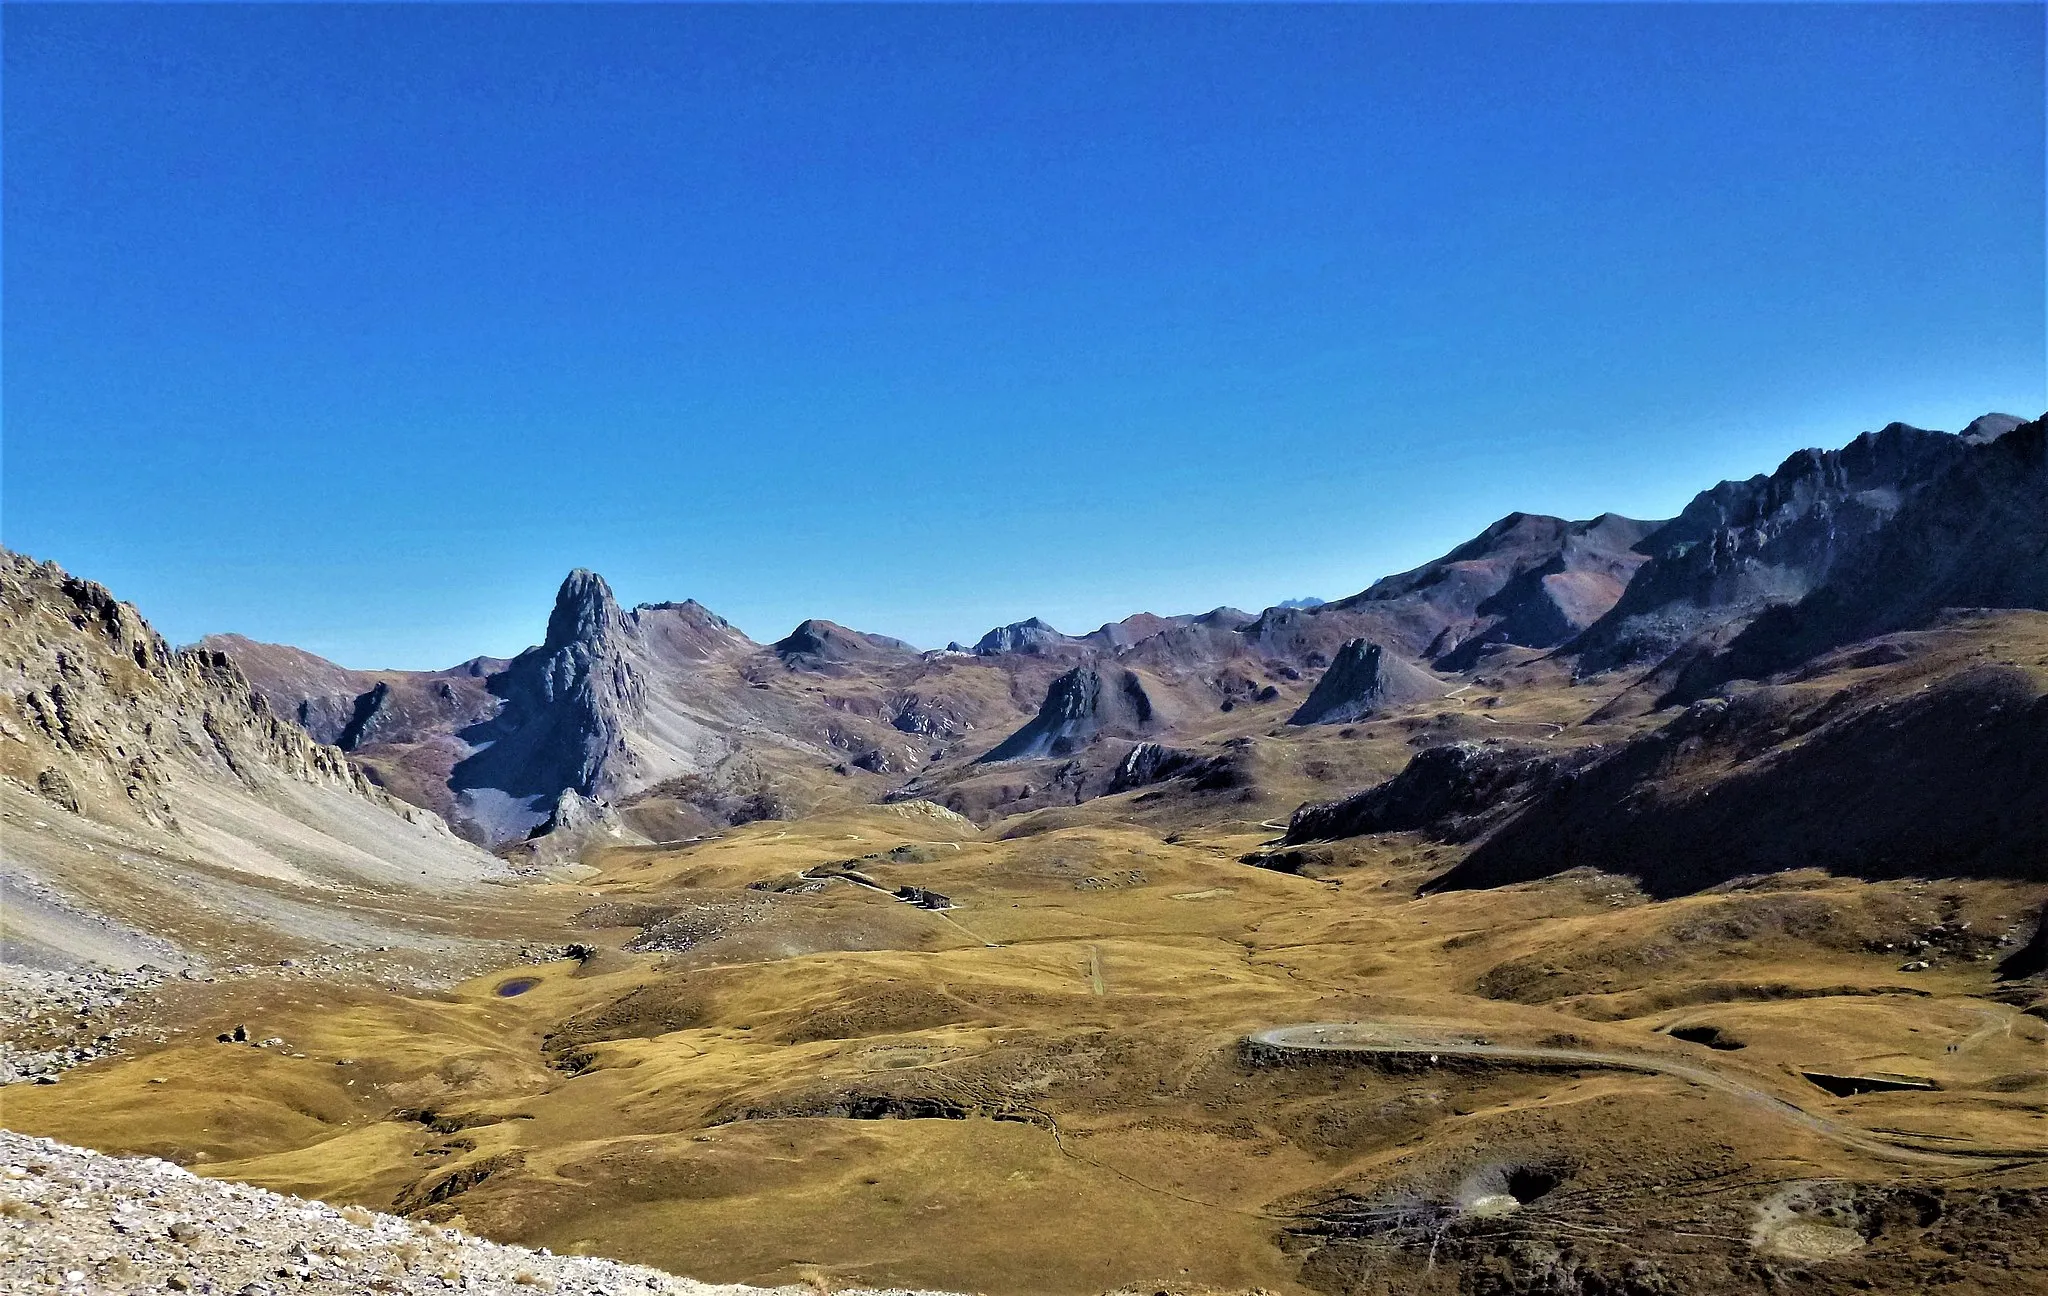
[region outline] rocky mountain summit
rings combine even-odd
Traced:
[[[1646,557],[1634,547],[1661,524],[1606,514],[1583,522],[1514,512],[1443,557],[1379,581],[1358,594],[1322,608],[1410,617],[1421,627],[1435,626],[1418,653],[1455,669],[1472,663],[1486,646],[1508,644],[1547,649],[1565,641],[1611,608]]]
[[[903,641],[884,636],[867,634],[822,619],[809,619],[800,624],[790,635],[772,645],[773,652],[788,666],[826,671],[856,663],[904,664],[918,656],[917,650]]]
[[[1752,618],[1768,606],[1798,600],[1825,582],[1835,565],[1885,528],[1907,502],[2011,423],[2010,416],[1989,415],[1972,422],[1970,438],[1894,423],[1861,435],[1839,450],[1802,450],[1787,458],[1773,474],[1722,483],[1698,495],[1679,516],[1642,539],[1637,548],[1649,559],[1617,602],[1571,644],[1582,675],[1657,659],[1698,633]]]
[[[658,663],[675,658],[677,644],[702,645],[707,659],[741,641],[705,643],[701,625],[689,625],[681,635],[658,623],[690,618],[689,610],[673,608],[622,610],[603,578],[580,568],[563,581],[542,644],[519,655],[486,685],[502,705],[490,719],[460,732],[473,753],[451,769],[449,781],[466,820],[482,827],[494,841],[519,836],[544,821],[562,790],[608,799],[624,789],[707,768],[730,750],[721,737],[695,718],[661,706],[662,696],[649,688]]]
[[[1076,645],[1078,641],[1058,631],[1037,616],[1022,621],[994,628],[983,635],[970,650],[977,655],[991,656],[1009,653],[1041,654]]]

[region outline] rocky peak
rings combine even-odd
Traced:
[[[822,655],[831,649],[838,635],[839,628],[832,623],[818,619],[807,619],[798,625],[791,633],[771,646],[780,655],[804,654]]]
[[[990,630],[973,646],[973,653],[986,656],[1008,653],[1041,654],[1073,642],[1070,637],[1058,631],[1038,617],[1034,617]]]
[[[580,644],[593,651],[630,632],[630,622],[616,600],[607,582],[595,572],[579,568],[571,572],[559,588],[549,620],[542,650],[552,652]]]
[[[1081,665],[1054,679],[1036,716],[979,760],[989,762],[1068,755],[1104,734],[1135,737],[1151,731],[1158,719],[1157,709],[1142,678],[1132,671]]]
[[[821,665],[846,663],[864,660],[912,656],[916,651],[908,644],[892,638],[855,631],[827,620],[813,618],[804,621],[787,636],[772,645],[772,649],[787,664]]]
[[[1959,435],[1959,439],[1971,445],[1987,444],[2025,424],[2026,420],[2013,415],[1993,412],[1982,415],[1972,421]]]
[[[1354,722],[1384,708],[1439,695],[1444,691],[1435,679],[1422,670],[1387,653],[1378,644],[1357,638],[1344,644],[1307,699],[1287,723],[1295,726]]]
[[[473,752],[451,771],[450,783],[472,824],[489,840],[521,836],[546,818],[564,788],[595,798],[611,794],[620,761],[628,760],[624,734],[644,710],[645,686],[639,663],[641,645],[631,619],[621,610],[606,582],[593,572],[577,568],[561,585],[543,644],[521,654],[489,682],[489,690],[503,701],[496,715],[462,734]]]

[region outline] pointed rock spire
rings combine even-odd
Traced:
[[[604,643],[627,628],[626,618],[606,581],[594,571],[578,568],[567,576],[560,587],[549,619],[543,650],[551,652],[579,643],[588,646]]]

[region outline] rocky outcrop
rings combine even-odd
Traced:
[[[943,697],[928,697],[912,693],[897,698],[889,708],[889,722],[892,727],[901,732],[948,740],[960,737],[974,726],[961,712],[959,708]]]
[[[579,568],[561,584],[542,644],[521,654],[486,684],[502,704],[494,716],[459,733],[471,752],[450,770],[448,782],[466,819],[491,842],[523,837],[546,821],[564,790],[608,802],[666,779],[707,769],[730,753],[731,743],[678,706],[664,683],[687,665],[719,626],[694,605],[668,604],[625,612],[602,577]]]
[[[1176,779],[1188,779],[1197,787],[1207,789],[1234,786],[1239,782],[1235,766],[1227,754],[1203,755],[1151,742],[1141,742],[1132,747],[1112,773],[1105,792],[1113,794]]]
[[[1446,691],[1438,681],[1423,670],[1384,652],[1381,646],[1358,638],[1344,645],[1302,706],[1287,721],[1296,726],[1355,722],[1383,709],[1442,695]]]
[[[1462,842],[1480,835],[1508,811],[1592,758],[1593,752],[1554,752],[1540,748],[1473,743],[1454,743],[1422,750],[1392,779],[1335,802],[1303,804],[1291,818],[1284,840],[1288,845],[1384,832],[1425,831],[1443,841]]]
[[[527,840],[501,852],[519,871],[579,864],[587,852],[607,846],[646,844],[650,839],[627,822],[610,803],[583,795],[573,790],[564,790],[558,795],[547,819],[530,831]]]
[[[1569,644],[1582,676],[1663,657],[1693,636],[1718,626],[1750,620],[1771,605],[1799,600],[1826,581],[1837,565],[1885,527],[1911,498],[1969,454],[1971,446],[1955,435],[1895,423],[1863,434],[1838,451],[1803,450],[1789,457],[1773,474],[1720,484],[1696,497],[1679,516],[1643,539],[1638,547],[1648,558],[1614,607]],[[1971,424],[1980,439],[1996,429],[1996,416]]]
[[[1159,726],[1161,719],[1143,679],[1131,670],[1085,666],[1072,669],[1052,682],[1037,716],[983,756],[978,763],[1066,756],[1104,735],[1138,737]]]
[[[578,568],[561,585],[542,644],[521,654],[490,682],[490,691],[504,703],[498,715],[462,735],[477,751],[453,770],[451,784],[460,791],[489,790],[519,803],[518,808],[488,804],[497,798],[471,798],[472,816],[503,837],[521,812],[532,819],[516,829],[520,834],[543,821],[534,801],[551,803],[566,789],[588,796],[606,796],[617,787],[613,764],[628,756],[624,734],[643,714],[646,687],[638,668],[637,633],[601,576]]]
[[[2007,981],[2048,975],[2048,903],[2043,903],[2034,921],[2034,930],[2030,939],[2001,960],[1998,967],[1998,978]]]
[[[488,670],[501,663],[478,661],[442,673],[387,673],[354,700],[348,720],[334,739],[335,744],[350,753],[393,744],[411,743],[483,722],[495,714],[499,701],[488,691]]]

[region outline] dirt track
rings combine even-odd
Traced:
[[[1983,1166],[1987,1160],[2032,1161],[2048,1159],[2048,1151],[1970,1146],[1938,1151],[1907,1146],[1812,1113],[1747,1082],[1715,1070],[1654,1054],[1497,1044],[1463,1033],[1428,1034],[1392,1023],[1302,1023],[1269,1028],[1249,1036],[1252,1047],[1280,1052],[1360,1054],[1394,1057],[1427,1057],[1432,1064],[1442,1057],[1473,1058],[1554,1066],[1605,1068],[1666,1075],[1751,1102],[1851,1149],[1891,1159],[1928,1164]]]

